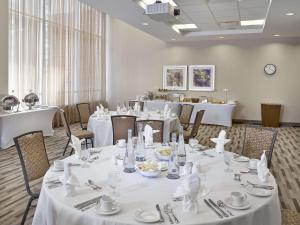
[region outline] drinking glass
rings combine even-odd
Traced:
[[[84,149],[86,150],[82,150],[82,154],[80,159],[84,162],[83,163],[81,167],[84,168],[88,168],[89,166],[87,162],[90,158],[90,150]]]
[[[233,158],[233,154],[229,152],[224,152],[224,162],[227,167],[224,171],[230,173],[234,171],[231,169],[231,165]]]
[[[121,181],[121,175],[120,171],[116,170],[112,171],[108,174],[108,186],[114,191],[111,194],[116,197],[118,196],[117,192],[116,191],[117,187]]]
[[[202,199],[203,198],[209,194],[211,190],[211,188],[210,190],[207,186],[207,177],[206,173],[199,173],[200,183],[199,195]]]

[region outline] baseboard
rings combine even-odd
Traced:
[[[237,119],[233,119],[233,123],[240,124],[247,124],[260,125],[263,123],[259,120],[247,120]],[[280,126],[283,127],[300,127],[300,123],[286,122],[280,122]]]

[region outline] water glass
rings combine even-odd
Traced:
[[[113,190],[112,195],[114,196],[118,196],[117,192],[116,191],[117,187],[121,181],[121,175],[120,171],[116,170],[112,170],[114,171],[109,172],[108,176],[108,180],[107,182],[109,187]]]
[[[231,169],[231,165],[233,158],[233,154],[229,152],[224,152],[224,162],[227,167],[224,171],[230,173],[234,171]]]

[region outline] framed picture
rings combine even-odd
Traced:
[[[187,88],[187,66],[183,65],[166,65],[164,66],[163,67],[163,87],[164,89],[173,90],[186,90]]]
[[[189,66],[189,90],[198,91],[214,91],[215,85],[215,66],[213,65],[193,65]]]

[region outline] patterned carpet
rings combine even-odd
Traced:
[[[300,212],[300,128],[284,127],[278,129],[278,134],[272,161],[272,172],[276,178],[279,186],[279,191],[281,203],[283,208],[291,209]],[[0,225],[16,225],[20,223],[28,198],[25,188],[19,160],[15,147],[0,151]],[[56,159],[62,158],[62,152],[67,140],[63,128],[57,128],[54,135],[55,136],[46,138],[45,142],[49,159],[51,164]],[[227,145],[225,149],[236,152],[240,152],[242,148],[245,125],[238,124],[234,124],[232,128],[224,128],[232,142]],[[219,132],[224,127],[214,126],[203,126],[200,127],[198,138],[203,145],[212,146],[209,138],[217,136]],[[26,224],[31,224],[32,219],[35,207],[32,207],[27,218]],[[73,129],[80,126],[77,124],[72,126]],[[33,185],[38,185],[40,181],[36,181]]]

